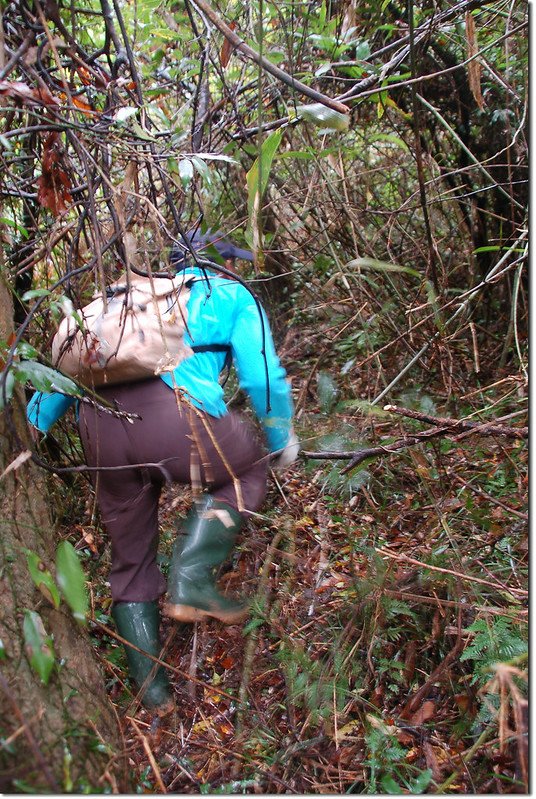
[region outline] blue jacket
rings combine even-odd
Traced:
[[[185,275],[200,278],[193,283],[188,303],[188,330],[184,337],[187,344],[199,346],[217,344],[229,345],[241,388],[245,391],[262,426],[271,452],[281,449],[288,443],[292,424],[293,406],[285,371],[277,356],[266,315],[261,309],[264,326],[264,343],[266,362],[262,354],[263,328],[258,306],[249,292],[238,282],[217,276],[210,276],[210,290],[200,270],[193,268],[186,271]],[[225,352],[208,352],[195,353],[180,364],[172,374],[166,373],[160,376],[169,387],[175,385],[183,389],[190,402],[212,416],[219,417],[227,413],[223,389],[217,380],[225,363]],[[74,398],[55,393],[36,392],[30,401],[27,410],[29,421],[44,433],[76,402]],[[270,412],[266,410],[267,395],[266,388],[267,374],[269,382]]]

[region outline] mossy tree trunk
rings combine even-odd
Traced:
[[[29,448],[30,440],[25,414],[23,392],[19,391],[5,410],[0,413],[0,488],[0,716],[0,791],[67,792],[128,792],[116,715],[107,697],[103,678],[88,636],[64,604],[56,609],[35,586],[29,574],[25,548],[37,553],[44,567],[54,574],[54,560],[57,543],[48,505],[43,472],[29,460],[4,475],[4,470],[23,452]],[[24,611],[37,611],[47,633],[52,637],[55,662],[48,684],[44,685],[30,664],[23,631]],[[0,265],[0,340],[7,341],[13,330],[13,303],[6,276]]]

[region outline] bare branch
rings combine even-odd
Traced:
[[[516,439],[528,439],[528,427],[517,428],[491,422],[485,423],[478,423],[447,418],[433,417],[403,408],[387,405],[383,409],[422,421],[433,422],[435,426],[412,435],[402,437],[390,443],[351,452],[322,451],[318,452],[302,451],[304,457],[321,460],[347,460],[351,462],[341,470],[341,474],[347,473],[368,459],[395,452],[430,440],[439,437],[450,437],[462,430],[464,435],[503,436]]]
[[[317,91],[302,83],[261,56],[241,39],[217,14],[205,0],[192,0],[198,9],[204,14],[235,48],[275,77],[299,93],[339,112],[345,114],[349,112],[348,106]]]

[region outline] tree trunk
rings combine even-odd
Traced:
[[[0,478],[0,591],[2,598],[0,609],[0,791],[65,792],[128,792],[123,759],[116,754],[122,751],[117,718],[106,694],[105,686],[88,637],[64,604],[57,609],[34,586],[28,569],[25,548],[37,553],[45,567],[53,574],[56,541],[52,526],[43,474],[31,461],[27,461]],[[23,391],[19,390],[6,410],[0,413],[0,475],[29,444],[29,434],[25,416]],[[52,637],[55,662],[48,684],[44,685],[30,663],[24,642],[23,622],[26,609],[40,614],[46,633]],[[13,330],[13,306],[5,272],[0,266],[0,340],[6,342]]]

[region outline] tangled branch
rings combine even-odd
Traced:
[[[316,452],[304,450],[301,454],[306,458],[322,460],[350,460],[349,464],[341,470],[341,474],[346,474],[366,460],[394,453],[439,437],[448,437],[453,440],[457,440],[468,435],[501,436],[520,440],[528,438],[528,427],[513,427],[495,422],[475,422],[450,418],[434,417],[404,408],[386,404],[383,409],[388,412],[399,414],[419,421],[430,422],[435,425],[426,430],[410,435],[402,437],[391,443],[349,452],[325,451]]]

